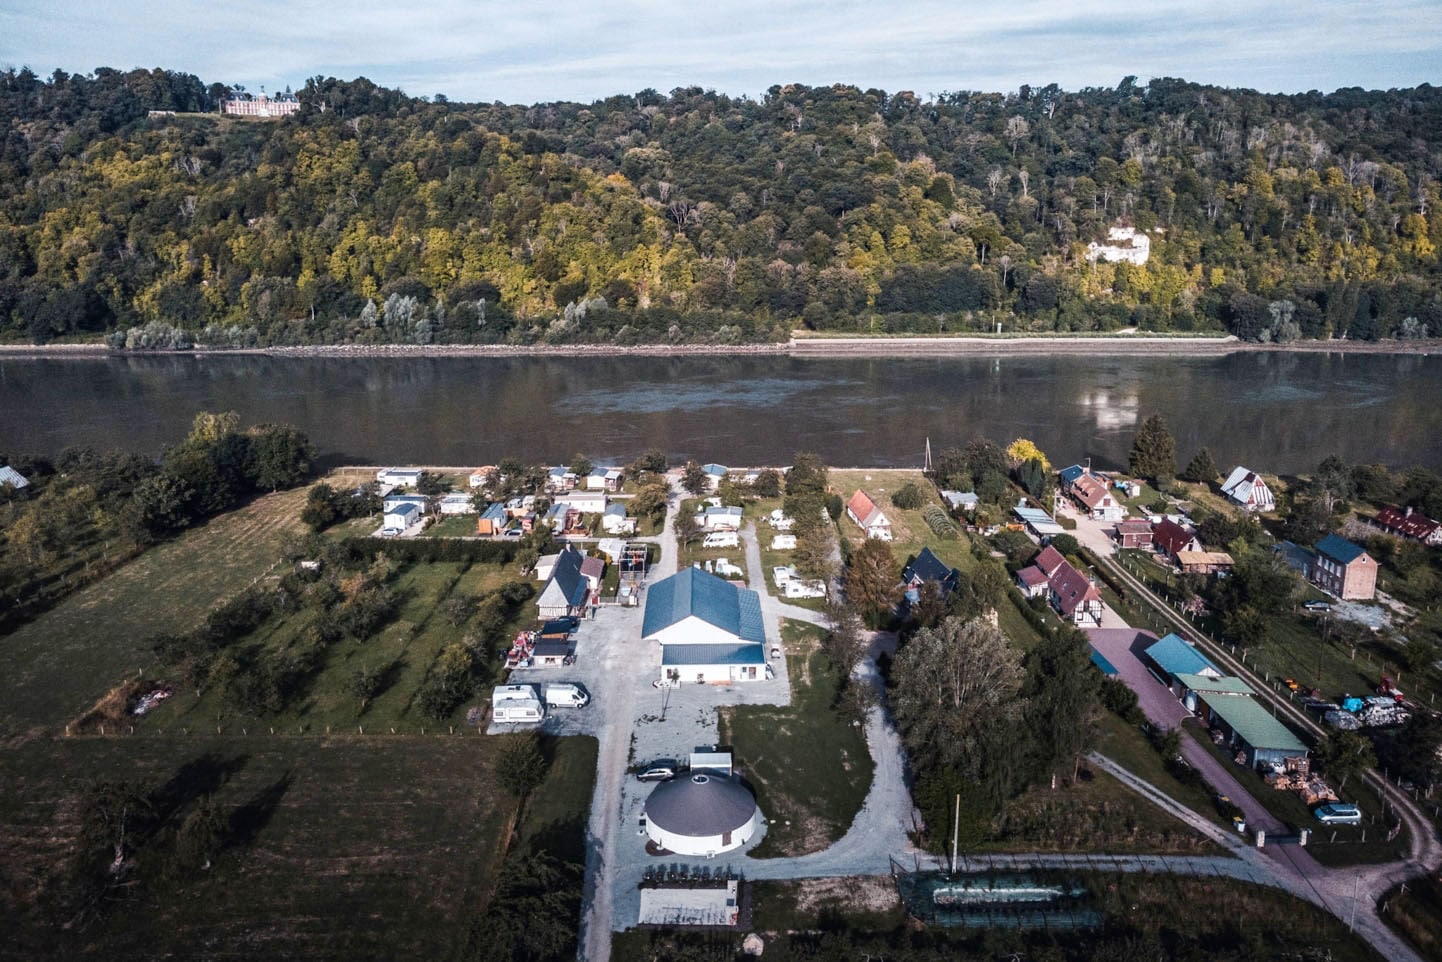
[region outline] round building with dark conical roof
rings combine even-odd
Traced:
[[[658,847],[674,854],[709,857],[739,848],[752,839],[761,823],[762,817],[753,795],[737,780],[720,774],[697,774],[680,777],[657,785],[644,806],[648,838]]]

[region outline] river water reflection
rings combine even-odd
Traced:
[[[459,465],[493,462],[506,454],[555,463],[581,451],[597,461],[624,461],[653,446],[670,455],[739,464],[787,463],[796,450],[811,450],[837,466],[919,465],[928,436],[935,452],[978,435],[1001,441],[1028,436],[1060,463],[1091,457],[1103,467],[1124,464],[1138,421],[1154,411],[1168,419],[1183,462],[1205,444],[1224,468],[1236,462],[1273,472],[1307,471],[1333,451],[1347,460],[1442,466],[1442,357],[1307,353],[1238,353],[1205,357],[1000,356],[996,357],[825,359],[765,356],[434,358],[274,358],[262,356],[186,356],[0,360],[0,450],[54,453],[71,443],[155,453],[183,437],[196,410],[236,410],[246,422],[285,421],[310,434],[328,463],[417,462]]]

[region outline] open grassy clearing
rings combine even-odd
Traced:
[[[1224,819],[1214,803],[1214,796],[1199,775],[1193,778],[1180,779],[1175,776],[1141,730],[1128,724],[1114,713],[1106,711],[1100,713],[1097,722],[1098,734],[1096,750],[1187,807],[1228,829],[1233,827],[1229,819]]]
[[[15,732],[41,727],[57,728],[84,710],[119,680],[151,667],[154,659],[143,643],[156,632],[180,632],[196,626],[210,609],[243,589],[275,567],[284,541],[304,530],[298,518],[306,497],[306,488],[267,495],[154,548],[0,641],[7,671],[0,673],[0,730]]]
[[[414,701],[441,650],[468,637],[469,621],[454,625],[445,612],[451,598],[482,595],[519,576],[510,566],[499,563],[433,562],[409,564],[397,575],[392,588],[401,601],[395,613],[375,634],[360,640],[346,638],[326,648],[321,666],[307,680],[303,689],[279,714],[258,716],[238,710],[216,685],[202,690],[181,689],[146,719],[146,728],[228,726],[263,723],[284,730],[398,729],[409,732],[462,724],[467,706],[478,703],[475,697],[458,707],[450,719],[440,720],[425,715]],[[317,613],[307,607],[292,614],[275,614],[238,646],[276,654],[300,647]],[[526,603],[491,644],[482,646],[475,677],[478,692],[496,678],[501,663],[496,656],[501,639],[509,639],[521,623],[534,621],[535,605]],[[363,706],[351,689],[352,680],[362,668],[382,671],[382,690]]]
[[[213,959],[270,958],[345,959],[452,958],[465,939],[468,925],[489,897],[515,803],[495,786],[498,740],[482,738],[317,739],[191,737],[39,740],[0,753],[0,931],[0,958],[27,959],[97,957]],[[201,795],[209,795],[228,819],[227,842],[209,869],[167,878],[163,836],[140,847],[132,896],[83,929],[63,929],[55,917],[78,827],[77,799],[95,779],[127,779],[160,794],[181,818]],[[551,773],[518,833],[523,841],[555,824],[583,826],[594,770],[595,742],[580,738],[557,741]],[[575,847],[583,846],[583,827],[576,830]]]
[[[1442,881],[1431,875],[1420,877],[1388,893],[1381,901],[1385,909],[1381,914],[1388,923],[1410,941],[1424,958],[1434,959],[1442,957]]]
[[[923,515],[925,505],[933,504],[945,508],[933,484],[918,470],[877,469],[873,470],[833,470],[829,472],[829,488],[846,502],[860,487],[874,500],[893,525],[892,550],[899,566],[928,546],[940,560],[967,573],[977,564],[965,537],[942,537],[935,534],[927,524]],[[915,483],[924,497],[924,508],[908,510],[899,509],[891,501],[891,494],[907,483]],[[841,536],[859,545],[865,537],[860,529],[844,513],[838,521]]]
[[[874,768],[862,728],[852,726],[833,709],[839,683],[828,657],[819,649],[821,629],[784,620],[783,635],[793,697],[791,707],[741,706],[720,709],[720,739],[735,748],[738,765],[744,769],[768,822],[766,839],[751,854],[762,858],[802,854],[823,850],[846,832],[870,789]]]

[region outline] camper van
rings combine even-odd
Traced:
[[[715,531],[706,535],[702,543],[702,548],[733,548],[739,546],[739,535],[734,531]]]
[[[568,683],[558,683],[544,685],[545,702],[548,707],[584,708],[590,700],[589,694],[576,684]]]
[[[507,685],[493,689],[493,706],[492,719],[498,723],[540,723],[544,718],[544,707],[538,697],[535,687],[531,685]]]

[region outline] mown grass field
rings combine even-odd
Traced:
[[[0,931],[0,958],[366,959],[453,958],[492,890],[516,804],[495,784],[500,742],[482,736],[328,739],[248,736],[40,739],[0,752]],[[76,802],[95,779],[125,779],[186,803],[208,794],[231,820],[226,843],[208,870],[168,878],[162,845],[141,846],[131,895],[87,927],[65,929],[55,916],[77,830]],[[551,772],[516,835],[520,841],[565,825],[579,851],[595,765],[595,741],[579,737],[555,742]]]
[[[936,535],[927,524],[923,515],[925,505],[934,504],[945,508],[934,486],[919,470],[879,469],[875,470],[832,470],[829,474],[829,487],[846,503],[859,487],[866,492],[893,524],[892,550],[899,567],[927,546],[939,559],[965,573],[973,568],[976,562],[970,551],[969,543],[964,536],[944,537]],[[921,490],[924,500],[923,508],[907,510],[897,508],[890,500],[890,495],[907,483],[914,483]],[[864,532],[843,513],[837,524],[842,536],[858,546],[864,539]]]
[[[734,746],[738,766],[744,769],[768,822],[766,838],[751,854],[764,858],[821,851],[845,834],[870,789],[874,768],[862,728],[853,727],[832,709],[838,686],[828,658],[819,648],[821,629],[797,622],[783,621],[783,635],[793,699],[790,707],[742,706],[720,709],[720,735],[722,743]]]
[[[267,495],[153,548],[0,641],[6,670],[0,673],[0,732],[55,730],[85,710],[117,682],[154,666],[144,641],[155,633],[185,631],[197,625],[210,610],[274,568],[285,540],[303,532],[299,518],[307,488]]]

